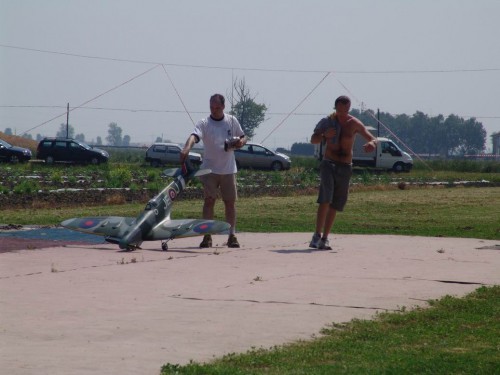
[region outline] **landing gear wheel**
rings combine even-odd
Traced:
[[[163,251],[168,251],[168,246],[167,242],[162,242],[161,247]]]

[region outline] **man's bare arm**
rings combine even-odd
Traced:
[[[373,136],[361,122],[359,122],[360,127],[359,130],[359,134],[368,141],[368,142],[363,145],[363,148],[366,153],[372,152],[376,149],[377,141],[376,137]]]
[[[191,134],[188,138],[183,149],[180,154],[180,163],[183,164],[188,156],[190,151],[197,140],[196,136],[193,134]]]

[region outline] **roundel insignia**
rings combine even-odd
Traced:
[[[175,200],[177,194],[176,194],[175,190],[171,189],[168,192],[168,194],[171,200]]]
[[[193,228],[193,231],[199,233],[205,233],[210,230],[213,226],[213,223],[211,222],[205,222],[197,225]]]
[[[82,228],[91,228],[97,226],[99,223],[101,221],[96,219],[90,218],[86,219],[81,220],[79,227]]]

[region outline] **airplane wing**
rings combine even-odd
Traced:
[[[198,219],[185,219],[183,220],[166,220],[159,224],[151,230],[144,240],[164,240],[209,234],[215,234],[229,230],[230,226],[228,223],[222,221]]]
[[[120,233],[124,233],[129,226],[135,221],[135,218],[129,217],[122,217],[110,216],[108,217],[97,217],[75,218],[69,219],[62,222],[61,225],[66,228],[85,233],[109,237],[119,237]]]

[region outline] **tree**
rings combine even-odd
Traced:
[[[56,134],[56,137],[65,138],[73,138],[74,136],[75,131],[73,126],[69,124],[68,127],[66,124],[62,123],[60,126],[59,130]]]
[[[106,138],[108,145],[115,146],[126,146],[130,145],[130,140],[131,140],[130,136],[126,135],[122,137],[122,129],[114,122],[113,122],[109,124],[108,129],[108,135]]]
[[[12,129],[10,128],[6,128],[4,132],[4,134],[9,135],[13,135]]]
[[[117,146],[121,146],[122,144],[122,129],[117,125],[118,124],[113,122],[109,124],[108,129],[108,135],[106,138],[108,145]]]
[[[481,123],[472,118],[467,121],[460,117],[452,114],[445,118],[442,114],[432,117],[418,110],[412,117],[405,114],[392,115],[388,113],[380,112],[380,120],[382,124],[380,128],[380,136],[394,138],[393,133],[405,144],[410,150],[418,154],[439,155],[446,157],[451,155],[476,154],[482,152],[486,143],[486,131]],[[366,125],[377,126],[377,120],[374,112],[370,110],[362,111],[353,108],[350,113],[359,119]]]
[[[487,134],[481,123],[476,122],[475,118],[470,118],[469,120],[463,121],[460,134],[461,134],[460,140],[459,153],[467,155],[474,155],[483,152],[486,142],[486,136]]]
[[[75,135],[75,137],[74,138],[79,141],[84,142],[85,142],[85,137],[83,133]]]
[[[234,94],[227,95],[231,100],[232,103],[236,102],[230,112],[233,115],[238,119],[246,136],[251,139],[254,137],[256,128],[264,121],[267,108],[265,104],[257,104],[255,101],[256,96],[252,96],[249,89],[246,85],[245,78],[238,80],[237,78],[233,84]]]
[[[125,135],[123,138],[122,145],[124,146],[128,146],[130,145],[130,141],[131,139],[129,135]]]

